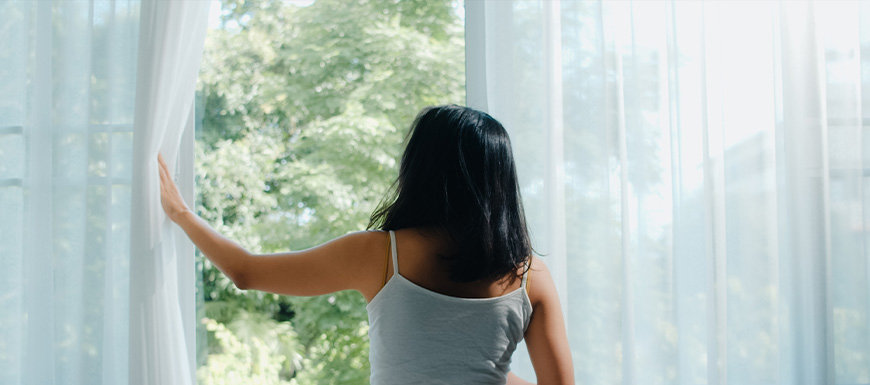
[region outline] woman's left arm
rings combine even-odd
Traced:
[[[368,298],[382,267],[371,266],[368,256],[374,255],[374,251],[383,247],[384,234],[375,232],[356,232],[335,239],[322,245],[302,251],[267,255],[253,255],[236,243],[222,236],[189,209],[177,189],[163,160],[159,157],[161,185],[161,200],[164,210],[173,222],[177,223],[200,250],[208,258],[242,290],[252,289],[287,295],[308,296],[325,294],[348,289],[360,291]]]

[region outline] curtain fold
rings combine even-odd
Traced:
[[[578,383],[591,384],[865,384],[870,383],[870,261],[867,248],[868,156],[864,112],[870,108],[863,95],[870,82],[870,5],[863,2],[831,1],[682,2],[678,1],[467,1],[468,104],[491,112],[510,131],[534,244],[552,270],[563,302]],[[526,378],[535,378],[523,351],[517,351],[513,368]]]
[[[156,161],[158,148],[173,165],[180,156],[189,167],[193,154],[188,147],[179,153],[180,132],[191,123],[193,94],[205,30],[208,1],[5,1],[0,17],[0,141],[0,266],[0,384],[58,384],[193,383],[193,320],[189,318],[193,292],[192,250],[174,238],[160,208]],[[192,177],[178,182],[189,197],[192,190]],[[176,255],[177,249],[190,255]]]
[[[195,350],[192,330],[195,320],[184,318],[182,303],[193,306],[193,275],[179,276],[179,270],[191,273],[193,269],[180,269],[180,264],[192,264],[193,255],[179,255],[175,229],[164,213],[160,203],[156,154],[161,153],[171,169],[176,169],[182,135],[185,130],[192,130],[195,87],[205,38],[210,3],[206,1],[144,1],[142,5],[137,78],[133,147],[133,187],[131,219],[132,233],[137,235],[131,239],[130,300],[130,384],[191,384],[195,382],[193,367]],[[186,196],[191,196],[192,184],[188,184]]]
[[[127,382],[130,206],[132,123],[139,16],[138,1],[27,1],[4,3],[0,18],[0,121],[0,266],[0,374],[0,384],[122,384]]]

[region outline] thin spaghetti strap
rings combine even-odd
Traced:
[[[396,240],[395,235],[393,230],[389,231],[391,241],[391,245],[392,261],[394,269],[394,275],[399,273],[399,271],[397,259],[397,253]]]
[[[381,287],[385,286],[386,283],[388,279],[388,275],[390,256],[390,248],[391,240],[389,236],[387,237],[388,245],[387,250],[385,254],[385,266],[384,271],[383,282]]]
[[[532,259],[531,255],[526,263],[526,270],[523,275],[521,286],[525,289],[528,290],[528,279],[531,268],[531,257]]]

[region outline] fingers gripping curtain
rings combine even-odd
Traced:
[[[183,132],[192,130],[195,86],[206,32],[209,1],[144,1],[142,5],[137,78],[133,149],[133,174],[131,215],[130,312],[130,384],[193,384],[194,343],[192,332],[185,333],[183,329],[195,327],[190,311],[193,306],[193,255],[178,255],[177,230],[164,214],[160,202],[156,154],[161,153],[172,170],[180,160],[192,160],[192,153],[183,154],[187,159],[178,156]],[[181,182],[189,203],[192,193],[192,178]],[[182,301],[186,303],[187,317],[183,317]]]
[[[660,1],[466,1],[468,105],[484,109],[503,121],[512,138],[533,241],[553,273],[563,303],[578,383],[591,384],[870,384],[870,266],[868,250],[870,138],[864,113],[870,111],[865,96],[870,89],[870,4],[863,2],[810,1],[702,2]],[[529,362],[518,353],[514,369],[532,378]]]

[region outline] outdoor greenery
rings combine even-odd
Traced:
[[[288,1],[222,0],[221,27],[209,31],[199,83],[201,125],[197,135],[197,211],[220,232],[257,254],[309,248],[351,231],[365,230],[369,217],[395,177],[404,134],[417,111],[430,104],[464,103],[464,47],[461,5],[454,0],[318,0],[307,6]],[[208,342],[199,345],[201,364],[196,375],[202,384],[366,384],[369,376],[367,322],[364,297],[355,292],[342,292],[320,297],[294,298],[238,289],[209,262],[199,256],[203,277],[202,335]]]

